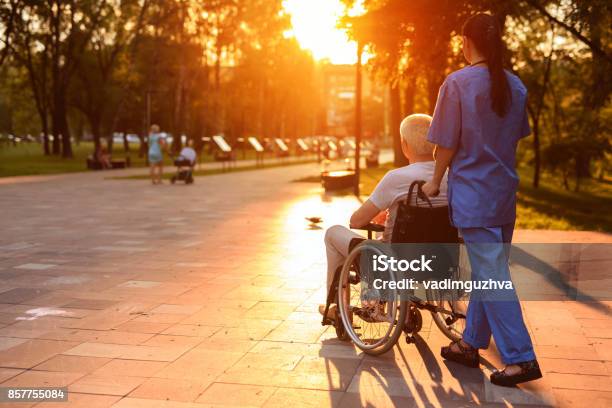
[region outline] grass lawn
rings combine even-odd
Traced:
[[[566,191],[563,187],[561,178],[547,173],[543,173],[538,190],[531,186],[532,169],[528,167],[519,168],[520,183],[517,202],[517,228],[530,229],[585,230],[602,231],[612,233],[612,181],[608,179],[601,181],[592,179],[581,181],[581,192]],[[365,196],[370,194],[378,182],[393,166],[389,163],[375,169],[363,169],[361,174],[361,193]],[[297,181],[305,181],[318,182],[320,177],[308,177]],[[349,190],[344,194],[352,194]]]
[[[25,175],[39,175],[65,173],[87,171],[86,164],[86,157],[93,152],[93,142],[82,142],[78,144],[74,143],[73,148],[74,158],[66,159],[59,156],[44,156],[42,152],[42,145],[35,143],[23,143],[15,147],[4,144],[0,145],[0,177],[5,177]],[[129,154],[132,167],[145,167],[145,158],[138,157],[138,145],[133,145],[132,150]],[[113,157],[122,158],[126,156],[122,144],[115,143]],[[237,153],[237,159],[255,159],[253,151],[248,151],[244,154],[240,149]],[[209,162],[213,160],[211,155],[203,155],[203,162]],[[165,159],[165,165],[172,166],[172,161],[166,154]]]
[[[86,164],[86,157],[93,152],[93,142],[82,142],[78,144],[73,144],[74,158],[63,158],[60,156],[43,156],[42,145],[35,143],[22,143],[16,147],[4,145],[0,148],[0,177],[5,177],[25,175],[39,175],[87,171]],[[132,166],[136,167],[145,165],[144,158],[138,158],[138,150],[134,150],[130,155]],[[114,149],[114,156],[121,158],[126,156],[122,145],[115,144]],[[137,149],[136,145],[133,149]]]
[[[521,180],[517,200],[517,228],[540,229],[575,230],[591,230],[612,233],[612,180],[608,179],[602,181],[594,179],[582,180],[579,193],[564,190],[561,178],[544,172],[541,179],[540,187],[536,189],[532,186],[531,181],[533,172],[531,168],[520,168],[519,173]]]

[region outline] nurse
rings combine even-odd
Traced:
[[[516,192],[519,180],[515,168],[515,157],[518,140],[531,134],[526,112],[527,91],[519,78],[503,69],[503,44],[499,24],[493,16],[480,13],[469,18],[463,28],[463,53],[470,65],[449,75],[441,86],[427,140],[436,144],[436,164],[433,178],[423,186],[423,191],[431,197],[438,194],[444,173],[448,167],[448,195],[451,221],[459,230],[466,244],[472,269],[472,280],[510,280],[507,249],[512,237],[516,215]],[[463,339],[442,348],[442,357],[472,367],[479,367],[479,349],[487,349],[492,334],[506,368],[491,374],[491,383],[504,386],[513,386],[519,383],[534,380],[542,376],[534,352],[531,340],[523,320],[521,307],[514,291],[503,293],[483,290],[473,292],[469,303]]]

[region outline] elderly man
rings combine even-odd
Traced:
[[[428,142],[426,138],[431,122],[431,117],[423,114],[413,114],[403,120],[400,127],[402,153],[409,159],[409,165],[389,171],[378,184],[371,195],[352,215],[350,219],[350,227],[355,228],[362,227],[371,222],[384,223],[385,227],[382,240],[387,242],[391,239],[399,199],[405,198],[412,182],[419,180],[430,180],[434,173],[435,164],[433,156],[434,145]],[[325,242],[327,258],[327,290],[329,290],[336,270],[341,266],[348,255],[350,241],[354,238],[364,238],[344,226],[336,225],[328,229],[325,236]],[[446,189],[446,183],[442,182],[439,196],[429,198],[433,206],[447,206]],[[333,321],[336,305],[331,305],[327,317]],[[325,309],[325,305],[320,305],[319,310],[322,315]]]

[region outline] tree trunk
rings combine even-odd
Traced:
[[[67,158],[72,158],[73,156],[71,137],[65,113],[62,117],[63,122],[62,127],[65,130],[62,134],[62,157]]]
[[[59,125],[58,124],[56,125],[57,121],[58,121],[55,116],[56,114],[54,111],[52,114],[52,131],[53,135],[52,146],[52,151],[53,155],[60,155],[61,153],[61,142],[60,138],[61,132],[59,129]]]
[[[391,136],[393,140],[394,154],[394,166],[398,167],[405,166],[409,162],[402,152],[401,143],[401,138],[399,134],[399,129],[401,121],[401,103],[399,82],[390,86],[391,129]]]
[[[47,156],[51,155],[51,151],[49,141],[48,132],[44,131],[43,134],[43,151],[45,156]]]
[[[257,133],[257,137],[263,137],[264,133],[264,111],[266,106],[265,103],[265,91],[266,81],[265,79],[259,82],[257,99],[258,97],[257,112],[257,127],[256,125]]]
[[[545,98],[549,83],[552,62],[552,58],[554,51],[554,41],[555,35],[554,25],[551,27],[552,39],[550,45],[550,52],[547,57],[541,92],[538,96],[539,99],[537,103],[537,107],[535,113],[529,106],[529,100],[528,105],[529,114],[531,115],[533,124],[533,133],[534,141],[533,139],[534,157],[534,174],[532,183],[534,188],[539,188],[541,161],[539,130],[539,123],[542,111],[544,108],[545,102]]]
[[[127,132],[123,132],[123,143],[124,151],[126,154],[129,153],[130,149]]]
[[[580,177],[577,173],[575,176],[575,185],[574,192],[577,193],[579,192],[580,186]]]
[[[138,156],[139,158],[143,158],[144,156],[147,166],[148,164],[148,144],[145,140],[145,135],[141,134],[139,134],[139,152]]]
[[[590,164],[591,160],[591,155],[586,152],[581,152],[576,158],[576,176],[579,178],[591,178]]]
[[[100,149],[100,141],[101,137],[100,132],[100,127],[99,123],[95,120],[90,119],[90,124],[93,137],[94,147],[94,156]]]
[[[45,114],[45,117],[41,117],[42,126],[43,140],[43,145],[44,155],[49,156],[51,153],[49,142],[49,131],[48,120]]]
[[[213,115],[212,119],[213,129],[214,134],[217,134],[222,131],[221,120],[220,121],[221,111],[221,96],[220,85],[221,77],[220,79],[222,48],[220,45],[217,45],[216,53],[216,57],[214,69],[214,90],[213,111]]]
[[[363,130],[362,125],[362,58],[363,46],[361,42],[358,42],[357,48],[356,79],[355,106],[355,127],[354,131],[355,137],[355,174],[354,193],[358,198],[360,195],[360,185],[359,187],[360,177],[361,151],[362,133]]]
[[[65,97],[63,90],[55,89],[54,92],[54,100],[52,113],[53,131],[55,135],[53,146],[53,154],[60,154],[60,134],[61,136],[61,150],[62,156],[68,158],[73,157],[70,134],[67,118],[67,111]]]
[[[414,113],[415,102],[416,88],[416,75],[410,74],[406,79],[404,93],[404,100],[403,115],[404,117]]]
[[[539,128],[539,115],[535,113],[528,104],[527,111],[532,120],[533,145],[534,153],[534,173],[533,177],[532,184],[534,188],[539,188],[540,170],[541,164],[540,151]]]
[[[107,148],[108,154],[112,155],[114,146],[114,138],[112,133],[107,136]]]
[[[441,84],[441,79],[444,79],[438,75],[432,73],[432,74],[428,75],[427,81],[428,97],[428,110],[430,115],[434,115],[433,114],[437,100],[438,95]]]
[[[185,86],[184,88],[186,74],[184,65],[185,65],[184,61],[179,68],[179,75],[175,90],[174,100],[173,131],[174,135],[172,145],[172,152],[179,152],[182,147],[182,143],[181,136],[183,132],[184,108],[184,96]]]

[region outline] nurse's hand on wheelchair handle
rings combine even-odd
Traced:
[[[430,181],[427,181],[422,187],[422,191],[429,197],[434,197],[438,196],[440,191],[439,190],[440,186]]]

